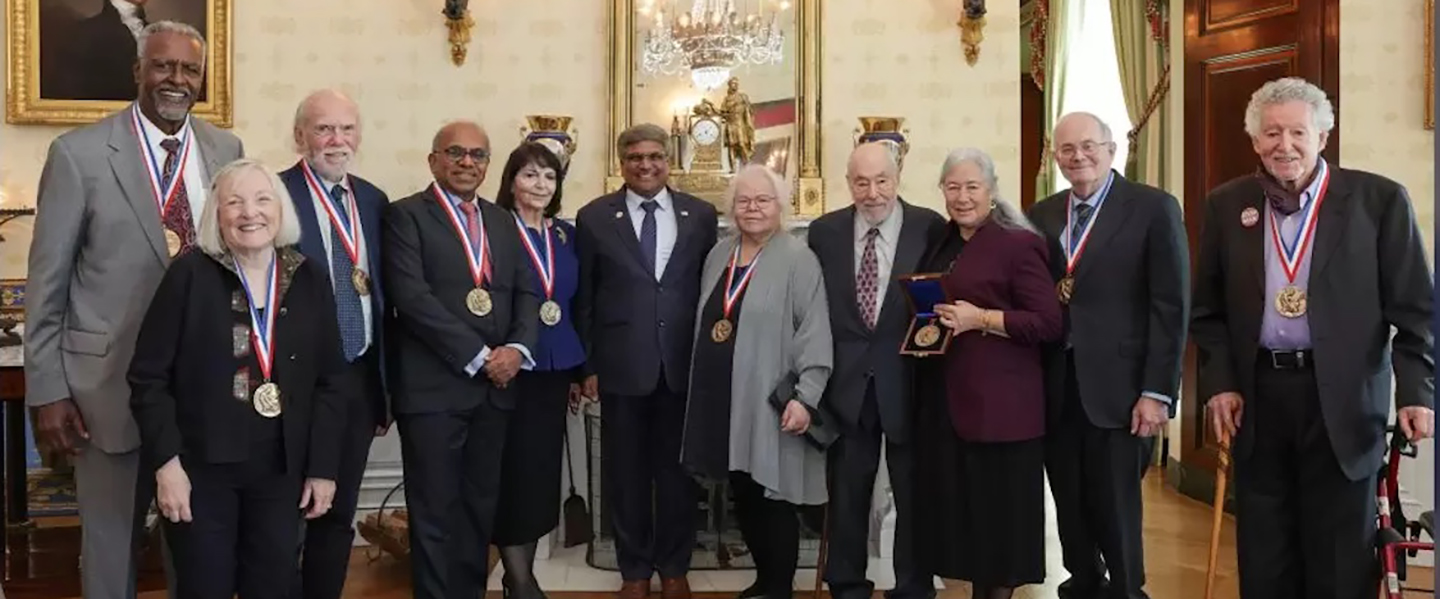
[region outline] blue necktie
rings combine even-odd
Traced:
[[[347,361],[353,361],[362,351],[366,340],[363,311],[360,296],[351,281],[352,273],[355,267],[345,247],[338,229],[332,226],[330,234],[331,242],[331,265],[335,283],[336,307],[344,354]],[[352,225],[349,221],[349,214],[345,207],[345,189],[337,183],[329,192],[340,221],[349,229]]]
[[[640,238],[641,251],[648,271],[652,276],[656,276],[657,230],[655,211],[658,207],[658,203],[653,200],[646,200],[640,203],[646,214],[643,219]]]
[[[1077,247],[1084,229],[1090,218],[1094,207],[1088,203],[1081,203],[1074,208],[1075,218],[1071,229],[1069,233],[1069,249],[1073,253]]]

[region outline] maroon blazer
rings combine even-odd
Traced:
[[[961,241],[956,225],[948,225],[946,234],[931,254],[932,266],[945,273],[941,283],[950,301],[965,300],[982,309],[1003,311],[1007,337],[971,331],[955,336],[944,357],[944,387],[953,429],[960,439],[973,442],[1007,442],[1034,439],[1044,435],[1046,412],[1041,344],[1058,341],[1063,335],[1062,313],[1049,269],[1049,250],[1044,237],[1024,229],[1008,229],[992,222],[982,226],[968,241]]]

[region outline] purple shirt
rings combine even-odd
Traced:
[[[1260,225],[1264,227],[1265,267],[1265,304],[1259,341],[1261,347],[1274,350],[1295,350],[1312,348],[1308,323],[1308,312],[1296,318],[1287,318],[1279,314],[1275,305],[1275,299],[1281,290],[1290,284],[1285,275],[1283,257],[1272,238],[1271,226],[1272,210],[1267,200]],[[1318,172],[1311,184],[1301,193],[1300,210],[1280,220],[1281,241],[1292,251],[1299,251],[1302,240],[1297,237],[1310,208],[1327,176],[1328,167],[1324,159],[1320,158],[1317,166]],[[1314,242],[1314,234],[1300,259],[1294,283],[1296,287],[1307,293]]]

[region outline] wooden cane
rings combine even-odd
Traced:
[[[1223,523],[1224,508],[1230,463],[1230,443],[1227,435],[1222,432],[1220,436],[1220,447],[1216,472],[1215,492],[1213,508],[1213,518],[1204,599],[1212,599],[1220,545],[1220,539]]]

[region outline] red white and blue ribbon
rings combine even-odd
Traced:
[[[274,325],[279,308],[278,303],[278,255],[273,258],[267,274],[266,289],[263,290],[266,299],[265,306],[265,316],[261,318],[256,307],[255,294],[245,277],[243,268],[236,269],[247,297],[249,312],[252,324],[250,337],[264,381],[270,381],[273,363]]]
[[[1302,212],[1302,222],[1292,243],[1286,244],[1280,231],[1278,216],[1274,210],[1270,210],[1271,236],[1276,249],[1282,259],[1282,267],[1289,283],[1293,285],[1298,274],[1300,263],[1308,251],[1313,240],[1321,204],[1327,194],[1330,175],[1328,167],[1322,166],[1324,173],[1318,193]]]
[[[761,252],[756,255],[742,277],[737,283],[735,279],[735,273],[739,260],[741,247],[738,243],[729,262],[727,270],[727,280],[723,302],[723,310],[724,318],[728,319],[737,300],[742,291],[747,287],[756,269]]]
[[[542,224],[541,231],[545,245],[545,257],[543,261],[539,254],[538,248],[532,241],[529,235],[525,224],[517,213],[515,218],[522,242],[540,278],[546,300],[553,299],[555,281],[554,274],[554,256],[549,223]]]
[[[153,196],[156,200],[158,209],[162,217],[166,214],[184,179],[185,168],[192,148],[191,131],[187,126],[181,140],[179,153],[172,177],[168,184],[164,180],[163,161],[154,152],[145,128],[142,123],[142,117],[138,106],[132,112],[132,124],[142,155],[145,159],[148,178]]]
[[[302,169],[310,191],[324,208],[332,225],[338,233],[345,250],[350,257],[355,268],[360,268],[359,241],[359,218],[357,206],[353,198],[342,206],[335,206],[334,200],[324,189],[320,181],[306,161],[301,160]],[[338,210],[345,210],[348,217],[348,225],[341,219]]]
[[[1066,270],[1067,274],[1073,273],[1078,262],[1088,242],[1089,237],[1098,219],[1100,210],[1107,197],[1115,175],[1111,173],[1107,178],[1105,185],[1097,194],[1090,216],[1078,238],[1073,237],[1074,225],[1074,200],[1067,200],[1065,237],[1066,241],[1065,248],[1067,259]],[[1074,198],[1073,190],[1069,197]]]
[[[477,223],[480,233],[478,241],[470,239],[463,219],[456,206],[458,202],[449,192],[441,188],[437,182],[431,185],[433,192],[452,224],[466,250],[467,262],[477,289],[488,279],[490,272],[488,238],[483,223]],[[475,218],[481,218],[478,204]],[[475,202],[481,201],[476,197]]]

